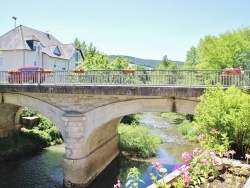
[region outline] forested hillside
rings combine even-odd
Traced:
[[[125,58],[129,59],[130,63],[138,65],[143,66],[149,67],[154,69],[158,63],[159,64],[162,61],[160,60],[144,59],[139,58],[130,56],[122,56]],[[110,55],[108,56],[111,61],[115,59],[116,55]],[[185,62],[176,61],[172,61],[178,64],[179,65],[183,65],[184,63]]]

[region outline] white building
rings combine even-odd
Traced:
[[[60,70],[71,70],[75,68],[84,58],[83,54],[80,49],[76,48],[73,44],[63,44],[50,34],[46,33],[21,25],[8,32],[0,37],[0,51],[2,52],[0,55],[0,71],[7,71],[13,69],[15,70],[21,67],[32,66],[37,66],[45,68],[43,69]]]

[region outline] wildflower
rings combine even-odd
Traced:
[[[160,168],[159,172],[160,171],[163,175],[164,174],[168,171],[167,170],[166,168]]]
[[[250,158],[250,154],[245,154],[245,157],[249,159]]]
[[[199,135],[198,139],[200,140],[198,141],[201,141],[205,139],[205,135],[204,134],[200,134],[202,135]]]
[[[183,179],[185,183],[189,183],[191,180],[191,178],[189,174],[189,170],[188,172],[187,170],[183,172]]]
[[[209,132],[213,135],[217,134],[217,130],[215,129],[213,129]]]
[[[210,152],[210,154],[211,158],[215,158],[216,156],[217,155],[213,152]]]
[[[180,169],[180,165],[176,165],[173,170],[174,171],[179,170]]]
[[[182,158],[186,160],[187,161],[191,159],[192,159],[192,154],[190,154],[186,152],[185,151],[182,155]]]
[[[208,164],[206,163],[208,162],[204,159],[200,161],[202,162],[201,163],[204,165]]]
[[[229,157],[230,153],[229,155],[229,152],[225,152],[224,155],[225,157]]]
[[[119,179],[117,182],[118,183],[114,185],[114,188],[121,188],[121,183]]]
[[[196,147],[193,151],[193,155],[197,156],[201,153],[199,153],[199,149],[197,148]]]
[[[158,171],[162,168],[164,167],[158,162],[152,162],[152,167],[156,169]]]
[[[233,150],[232,150],[228,152],[233,155],[237,153]]]

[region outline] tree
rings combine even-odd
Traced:
[[[186,60],[184,66],[190,68],[195,68],[195,66],[196,66],[198,62],[197,63],[198,59],[197,54],[197,50],[193,45],[187,53],[186,56]]]
[[[195,113],[195,121],[199,126],[201,131],[205,131],[205,133],[209,133],[212,129],[216,129],[218,131],[222,133],[226,133],[230,140],[236,147],[238,153],[244,154],[245,150],[244,146],[249,146],[250,142],[250,128],[249,124],[250,120],[250,115],[249,111],[250,107],[250,95],[243,90],[239,89],[232,85],[229,89],[225,90],[221,87],[214,88],[210,88],[206,89],[204,94],[200,98],[200,103],[196,106]]]
[[[196,48],[197,56],[197,67],[204,69],[223,69],[229,67],[239,67],[246,68],[250,61],[250,29],[246,27],[232,32],[228,31],[218,36],[218,37],[209,35],[200,40],[198,47]],[[192,56],[190,51],[186,60],[188,62],[190,62],[190,56]]]
[[[112,69],[119,69],[117,70],[128,68],[129,62],[130,61],[122,56],[116,56],[116,57],[112,63],[111,61],[111,65]]]
[[[75,46],[81,50],[85,57],[85,53],[86,51],[87,45],[85,41],[80,42],[82,41],[80,41],[76,38],[75,37],[74,44]]]

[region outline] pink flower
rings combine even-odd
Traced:
[[[174,171],[179,170],[180,169],[180,165],[176,165],[173,170]]]
[[[183,172],[183,179],[185,183],[189,183],[191,180],[191,178],[189,174],[189,170],[188,172],[187,170]]]
[[[226,157],[230,156],[229,155],[229,152],[225,152],[224,155]]]
[[[250,158],[250,154],[245,154],[245,158],[249,159]]]
[[[205,139],[205,135],[204,134],[200,134],[202,135],[199,135],[198,140],[199,138],[199,142],[200,141]]]
[[[217,155],[213,152],[210,152],[210,154],[211,158],[215,158],[216,156]]]
[[[232,150],[228,152],[233,155],[237,153],[233,150]]]
[[[120,180],[118,180],[116,185],[114,185],[114,188],[121,188],[121,184]]]
[[[193,155],[197,156],[201,153],[199,153],[199,149],[197,148],[196,147],[193,151]]]
[[[201,163],[204,165],[208,164],[206,163],[208,162],[204,159],[200,161],[202,162]]]
[[[213,129],[209,132],[213,135],[217,134],[217,130],[215,129]]]
[[[187,161],[191,159],[192,159],[192,154],[190,152],[190,154],[186,152],[185,151],[182,155],[182,158],[186,160]]]
[[[158,171],[162,168],[164,167],[158,162],[152,162],[152,167],[156,169]]]

